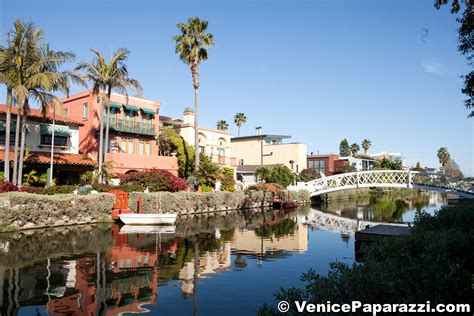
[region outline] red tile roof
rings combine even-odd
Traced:
[[[85,155],[77,154],[70,154],[58,153],[54,155],[54,164],[63,165],[74,165],[89,166],[93,166],[97,163]],[[25,161],[38,164],[50,164],[50,153],[46,152],[33,152],[25,157]],[[5,150],[0,151],[0,162],[5,160]],[[12,151],[10,154],[10,160],[14,156]]]
[[[30,109],[30,113],[28,115],[29,118],[34,120],[47,122],[51,122],[52,120],[52,116],[51,114],[43,115],[39,109]],[[62,117],[61,115],[56,114],[56,123],[61,123],[67,125],[75,125],[82,126],[83,124],[84,123],[78,121]],[[0,114],[6,113],[7,109],[6,105],[2,104],[0,104]],[[11,115],[16,117],[16,116],[18,112],[18,108],[14,107],[12,107]]]

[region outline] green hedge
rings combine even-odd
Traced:
[[[76,195],[72,194],[50,195],[43,195],[20,192],[11,192],[1,195],[2,201],[0,209],[0,227],[6,227],[25,228],[41,226],[62,225],[76,223],[82,223],[103,221],[107,221],[110,217],[110,212],[114,204],[115,198],[112,194]]]

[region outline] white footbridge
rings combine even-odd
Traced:
[[[307,182],[299,182],[295,185],[289,187],[290,190],[306,190],[310,192],[311,196],[316,196],[332,192],[350,189],[378,187],[393,188],[410,188],[431,191],[447,193],[470,199],[474,199],[474,188],[473,183],[466,179],[455,178],[441,173],[435,173],[411,171],[389,170],[372,170],[365,171],[346,173],[321,178]]]

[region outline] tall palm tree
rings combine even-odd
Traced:
[[[192,17],[188,19],[188,23],[178,23],[177,26],[182,33],[171,38],[176,42],[175,53],[179,53],[180,59],[189,66],[192,74],[195,97],[195,120],[194,124],[195,130],[195,170],[197,170],[199,166],[199,149],[198,126],[198,104],[199,82],[199,63],[208,59],[208,52],[206,47],[215,46],[213,34],[206,32],[208,25],[208,21],[201,20],[197,17]]]
[[[368,151],[371,146],[371,141],[368,139],[364,139],[361,144],[363,149],[364,149],[364,154],[367,154]]]
[[[238,128],[238,137],[240,137],[240,127],[244,124],[246,123],[247,119],[246,115],[242,112],[238,112],[240,113],[235,114],[234,118],[234,122]]]
[[[128,73],[128,68],[125,63],[130,53],[127,49],[123,48],[117,50],[108,63],[101,53],[96,49],[91,49],[95,56],[92,62],[81,62],[75,69],[84,72],[83,78],[92,83],[93,94],[97,95],[101,94],[101,102],[99,120],[100,120],[99,143],[99,157],[98,162],[99,170],[99,181],[103,183],[103,165],[106,161],[106,155],[109,149],[110,111],[110,99],[112,90],[125,94],[128,97],[127,87],[130,87],[140,94],[142,93],[142,88],[140,84],[137,80],[129,78]],[[105,102],[106,119],[105,134],[105,140],[103,134],[103,112],[104,100]]]
[[[220,130],[228,130],[229,124],[224,120],[219,120],[216,124],[217,129]]]
[[[352,145],[351,143],[350,149],[352,156],[355,156],[358,152],[360,149],[359,145],[357,143],[353,143]]]
[[[445,147],[440,147],[437,152],[437,156],[442,167],[443,172],[444,172],[445,166],[450,162],[451,158],[450,153],[449,153],[447,148]]]

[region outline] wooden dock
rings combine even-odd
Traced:
[[[407,226],[395,225],[390,225],[380,224],[355,232],[355,240],[362,242],[371,242],[384,237],[391,237],[409,234],[411,231],[412,227]]]

